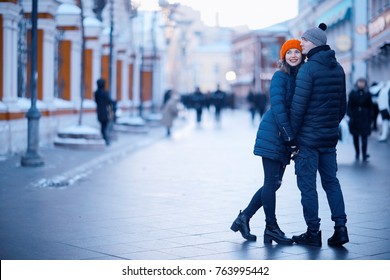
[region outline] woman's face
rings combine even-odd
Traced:
[[[285,57],[286,62],[291,66],[296,66],[300,64],[302,60],[302,54],[298,49],[292,48],[287,51]]]

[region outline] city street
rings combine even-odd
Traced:
[[[164,129],[156,127],[146,134],[117,133],[118,139],[109,147],[102,150],[85,151],[54,147],[41,147],[45,162],[44,167],[30,168],[20,167],[20,155],[0,161],[0,260],[115,260],[282,260],[390,260],[390,174],[389,170],[390,142],[378,143],[376,131],[370,136],[368,150],[371,157],[368,163],[356,162],[351,138],[338,145],[339,179],[343,190],[348,218],[349,243],[339,249],[327,246],[327,239],[333,234],[333,224],[325,194],[318,179],[318,190],[320,201],[320,213],[323,244],[321,248],[292,245],[266,245],[262,242],[265,225],[263,208],[251,219],[251,232],[257,235],[257,242],[245,242],[241,235],[230,230],[231,224],[241,209],[245,208],[254,193],[262,184],[263,177],[261,158],[253,155],[253,146],[257,125],[251,125],[249,111],[223,111],[221,125],[215,124],[212,113],[205,111],[202,126],[196,127],[194,113],[190,111],[185,122],[180,120],[171,138],[166,138]],[[292,163],[287,168],[283,183],[277,194],[277,211],[278,223],[287,236],[303,233],[306,229]]]

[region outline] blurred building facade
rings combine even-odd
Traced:
[[[236,107],[242,107],[246,105],[246,98],[250,90],[257,94],[263,94],[269,96],[269,90],[270,82],[274,72],[278,69],[279,53],[281,46],[289,35],[286,23],[282,23],[271,27],[236,36],[232,42],[232,51],[233,67],[236,74],[236,78],[232,83],[232,90],[235,95]]]
[[[336,52],[336,56],[346,72],[347,91],[351,90],[357,79],[363,77],[367,79],[369,83],[390,81],[390,0],[299,0],[298,14],[295,18],[268,28],[249,32],[243,35],[237,36],[232,42],[232,57],[236,79],[232,84],[238,105],[245,104],[245,95],[251,90],[269,95],[269,83],[273,73],[277,68],[276,62],[279,58],[278,51],[285,40],[291,38],[299,38],[307,29],[317,26],[322,22],[326,23],[328,27],[327,31],[328,43]]]
[[[57,131],[60,127],[78,124],[80,109],[83,113],[83,124],[97,126],[94,97],[97,79],[101,77],[107,81],[107,88],[122,113],[131,115],[152,113],[161,107],[164,92],[171,87],[181,93],[186,93],[199,86],[204,90],[213,90],[218,82],[227,91],[229,84],[223,77],[226,71],[231,70],[229,46],[232,34],[230,29],[224,29],[221,33],[217,27],[206,27],[200,20],[200,14],[189,7],[171,4],[166,1],[156,1],[156,7],[144,10],[143,1],[95,0],[38,0],[37,92],[37,106],[41,114],[39,129],[39,139],[41,144],[52,143]],[[0,0],[0,54],[2,58],[0,68],[0,155],[24,151],[27,145],[27,121],[25,116],[30,106],[30,65],[32,0]],[[85,64],[83,70],[81,63],[83,56]]]
[[[390,80],[390,56],[389,52],[390,46],[390,0],[299,0],[299,12],[298,16],[289,22],[289,29],[292,36],[299,38],[302,33],[307,29],[316,26],[323,22],[328,25],[327,33],[328,37],[328,44],[336,51],[336,55],[339,61],[342,65],[347,75],[347,88],[351,89],[358,78],[363,77],[367,79],[369,83]]]

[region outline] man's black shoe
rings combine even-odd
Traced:
[[[308,245],[313,246],[320,247],[322,246],[321,231],[313,232],[306,230],[308,231],[298,236],[293,236],[292,239],[295,243],[304,245]]]
[[[349,242],[348,232],[346,227],[344,226],[335,226],[335,230],[333,236],[328,239],[328,245],[331,246],[341,246],[346,243]]]

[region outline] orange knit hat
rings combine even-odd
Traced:
[[[287,40],[282,46],[280,52],[280,58],[283,60],[285,57],[286,52],[290,49],[294,49],[292,48],[298,49],[301,53],[302,51],[301,42],[299,40],[295,39],[289,39],[291,40]]]

